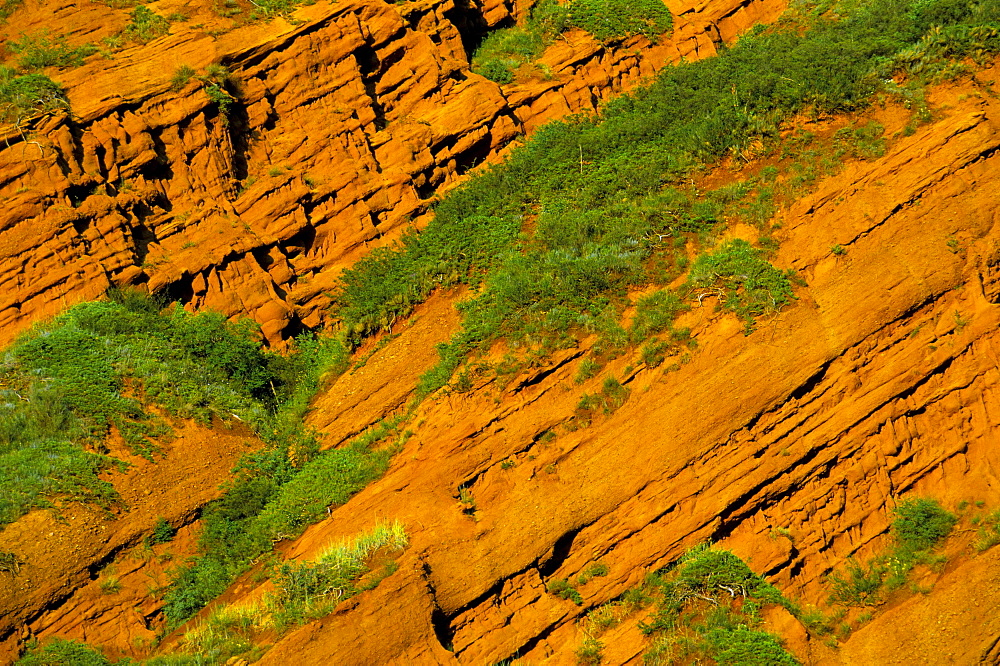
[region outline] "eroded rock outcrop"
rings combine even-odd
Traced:
[[[895,498],[911,492],[936,497],[949,506],[974,498],[993,506],[1000,502],[997,450],[998,408],[1000,193],[990,185],[1000,171],[1000,109],[988,96],[953,91],[940,101],[954,106],[947,118],[899,142],[879,162],[852,165],[786,213],[778,265],[793,265],[809,283],[797,303],[745,338],[740,323],[704,307],[689,314],[701,346],[677,371],[625,369],[637,360],[623,358],[607,369],[631,389],[631,398],[608,419],[572,433],[559,426],[571,419],[581,391],[596,390],[601,377],[579,387],[572,381],[582,349],[571,351],[505,387],[479,386],[473,393],[448,395],[422,407],[414,433],[388,474],[297,541],[287,555],[307,558],[332,539],[363,529],[381,517],[399,518],[411,529],[412,543],[394,583],[279,641],[262,663],[321,663],[328,654],[397,663],[491,663],[517,655],[531,663],[574,663],[581,636],[577,621],[588,608],[614,598],[703,539],[720,541],[807,605],[826,601],[825,575],[850,555],[869,556],[884,544]],[[354,375],[344,375],[317,404],[314,419],[334,444],[358,428],[338,408],[355,387],[377,392],[395,377],[380,374],[377,356]],[[911,649],[986,655],[997,639],[995,623],[983,623],[952,634],[953,649],[931,630],[910,632]],[[545,581],[574,577],[599,558],[611,572],[582,586],[583,608],[545,592]],[[800,658],[850,664],[851,655],[888,654],[875,634],[841,657],[819,645],[800,647]],[[614,634],[612,664],[641,660],[642,637],[633,627]],[[968,607],[989,607],[997,598],[991,586],[961,586]],[[401,627],[412,636],[384,644],[374,625]],[[408,358],[405,332],[379,354]],[[353,416],[368,412],[373,422],[393,406],[355,404]],[[474,520],[457,501],[460,485],[475,498]],[[549,442],[541,435],[555,428],[559,437]],[[433,304],[421,316],[436,317]]]
[[[669,62],[706,56],[754,22],[773,20],[785,5],[781,0],[674,5],[675,33],[654,46],[641,37],[611,48],[572,32],[542,59],[552,78],[499,86],[469,71],[469,53],[486,32],[524,15],[528,5],[417,0],[396,4],[370,0],[351,0],[299,8],[290,18],[250,24],[227,32],[189,21],[173,24],[171,34],[57,75],[67,85],[73,116],[44,118],[20,130],[4,129],[0,149],[0,194],[7,204],[0,214],[0,341],[7,340],[35,320],[56,314],[68,304],[98,296],[109,285],[143,284],[190,305],[257,319],[270,341],[325,323],[331,289],[340,270],[376,246],[390,242],[409,226],[421,223],[431,197],[474,166],[497,155],[518,136],[552,117],[590,109]],[[107,36],[125,21],[126,11],[79,9],[69,1],[28,6],[10,19],[7,34],[45,27],[79,41]],[[227,110],[210,100],[198,79],[171,82],[181,64],[202,72],[210,63],[222,63],[233,74],[227,90],[236,98]],[[167,14],[173,6],[164,0],[150,7]],[[220,21],[204,8],[196,20]]]

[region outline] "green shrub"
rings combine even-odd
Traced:
[[[196,73],[194,69],[188,65],[180,65],[177,69],[171,79],[171,86],[174,90],[178,90],[182,88],[194,77]]]
[[[719,289],[722,306],[732,311],[745,321],[748,332],[752,331],[756,317],[778,310],[793,299],[792,281],[793,271],[779,271],[764,259],[764,252],[754,248],[744,240],[736,239],[726,242],[715,254],[699,256],[693,264],[686,288],[690,291],[708,288]]]
[[[896,517],[892,526],[894,536],[901,547],[914,551],[926,550],[934,547],[950,533],[957,521],[956,516],[942,508],[936,500],[925,498],[911,498],[900,503],[895,509]]]
[[[717,595],[721,592],[734,593],[766,603],[780,603],[783,599],[776,589],[751,570],[748,565],[730,551],[713,548],[710,544],[705,543],[688,551],[681,559],[677,569],[675,584],[680,588],[707,595]]]
[[[674,320],[678,314],[689,309],[689,305],[683,302],[677,294],[669,290],[661,290],[649,295],[641,297],[637,303],[636,314],[631,324],[630,337],[636,341],[646,340],[650,335],[658,334],[671,329]]]
[[[845,575],[834,571],[829,578],[832,588],[830,602],[848,606],[873,605],[881,600],[883,591],[891,591],[902,586],[915,566],[921,564],[937,569],[943,564],[944,558],[931,552],[951,531],[958,519],[955,515],[943,509],[936,500],[925,498],[911,498],[900,503],[895,510],[896,516],[892,528],[895,544],[892,548],[863,565],[852,558],[848,558]]]
[[[672,26],[672,16],[664,4],[659,0],[573,0],[569,7],[570,20],[573,25],[590,33],[600,41],[613,41],[636,35],[644,35],[652,39],[669,31]]]
[[[576,651],[577,663],[583,665],[596,665],[601,663],[603,659],[603,645],[599,640],[592,638],[586,638]]]
[[[582,605],[583,601],[582,597],[577,589],[565,579],[552,579],[545,585],[548,592],[562,599],[571,601],[577,605]]]
[[[174,572],[169,589],[164,597],[163,613],[167,619],[169,627],[173,628],[196,613],[225,590],[232,581],[233,577],[223,561],[212,558],[202,557],[191,560]]]
[[[974,545],[979,552],[984,551],[1000,543],[1000,510],[989,513],[978,520],[977,538]]]
[[[52,507],[55,499],[91,503],[107,509],[121,500],[111,484],[99,477],[100,472],[122,466],[119,462],[103,455],[85,451],[72,442],[49,439],[14,440],[3,437],[0,441],[0,524],[8,524],[34,508]],[[23,413],[11,415],[8,406],[17,404],[9,402],[0,407],[0,427],[24,423]]]
[[[96,52],[96,47],[91,44],[85,44],[74,47],[68,44],[64,35],[53,35],[47,28],[30,35],[22,34],[21,39],[10,43],[8,47],[12,52],[18,55],[18,63],[24,70],[31,71],[51,66],[60,67],[73,67],[81,65],[86,57]]]
[[[705,635],[709,650],[719,665],[746,666],[795,666],[800,663],[783,648],[778,638],[772,634],[743,627],[734,628],[715,628]]]
[[[34,115],[69,109],[69,104],[63,87],[43,74],[31,74],[19,75],[11,68],[0,66],[0,121],[20,123]]]
[[[146,543],[151,546],[169,542],[174,538],[176,531],[168,521],[164,517],[159,517],[151,533],[146,539]]]
[[[32,648],[16,662],[20,666],[112,666],[112,662],[95,649],[81,642],[59,638],[54,638],[41,645]]]
[[[514,71],[523,64],[533,61],[541,55],[544,50],[546,43],[542,35],[524,28],[511,28],[511,29],[495,31],[488,35],[472,58],[472,70],[495,82],[502,84],[512,83]]]
[[[830,574],[829,581],[833,589],[830,598],[831,603],[835,603],[847,606],[863,606],[872,605],[880,599],[880,594],[885,575],[885,569],[877,562],[870,562],[866,565],[862,565],[852,558],[848,558],[846,568],[846,575],[842,575],[836,572]]]
[[[773,603],[794,608],[780,592],[755,573],[741,560],[730,552],[702,544],[687,552],[674,569],[650,574],[640,590],[639,595],[657,602],[650,620],[638,623],[640,630],[655,637],[644,657],[645,663],[674,663],[679,660],[700,662],[707,659],[719,664],[797,664],[793,656],[784,650],[776,637],[760,630],[760,609]]]
[[[596,577],[604,577],[609,573],[610,569],[607,565],[601,562],[594,562],[582,571],[577,577],[575,582],[579,585],[585,585],[592,579]]]
[[[168,34],[170,23],[167,19],[154,13],[144,5],[137,5],[130,13],[130,21],[120,33],[124,39],[137,43],[144,44],[156,38]]]
[[[601,369],[601,364],[592,358],[586,357],[580,361],[577,373],[574,379],[575,383],[580,384],[589,379],[593,378]]]

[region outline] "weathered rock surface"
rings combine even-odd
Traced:
[[[991,186],[1000,171],[1000,106],[984,95],[962,99],[955,91],[941,101],[954,106],[948,117],[897,143],[882,160],[852,165],[786,213],[778,265],[796,267],[809,283],[796,304],[746,338],[734,317],[719,317],[707,306],[688,315],[701,344],[688,363],[673,371],[638,369],[624,376],[632,397],[608,419],[572,433],[558,427],[571,418],[582,391],[597,390],[603,375],[578,388],[572,381],[582,350],[574,350],[506,387],[484,386],[423,405],[414,433],[388,474],[298,540],[287,555],[307,558],[331,540],[367,528],[379,518],[399,518],[412,535],[396,582],[355,599],[352,609],[284,637],[261,663],[319,663],[331,653],[349,663],[491,663],[518,655],[529,663],[574,663],[582,635],[576,622],[588,609],[617,596],[703,539],[718,540],[805,604],[826,602],[824,575],[850,555],[869,556],[884,546],[895,499],[915,492],[954,507],[961,499],[1000,504],[998,357],[1000,350],[1000,191]],[[340,379],[317,404],[313,420],[337,443],[357,430],[357,421],[329,417],[342,396],[363,386],[373,393],[394,382],[392,372],[378,371],[377,354],[364,369]],[[988,649],[998,636],[995,623],[967,623],[975,613],[955,611],[947,636],[925,630],[922,644],[961,655]],[[856,656],[893,653],[873,643],[904,640],[888,615],[884,623],[868,627],[867,647],[838,654],[801,641],[800,658],[835,663],[887,663]],[[546,580],[574,577],[597,558],[610,565],[610,574],[581,586],[582,608],[544,592]],[[941,593],[975,609],[996,603],[995,586],[981,584]],[[642,636],[622,630],[614,639],[616,663],[640,660]],[[404,333],[378,354],[416,359]],[[387,643],[371,627],[379,623],[412,636]],[[456,500],[461,485],[475,497],[474,520]],[[386,413],[385,403],[354,408],[374,421]],[[636,358],[623,358],[605,372],[619,377]],[[413,614],[427,605],[435,607],[415,629]],[[553,428],[559,436],[547,444],[540,436]],[[921,610],[924,620],[935,611],[919,600]],[[837,243],[848,249],[845,256],[830,251]],[[975,558],[962,565],[982,570]],[[961,567],[947,580],[961,580]]]
[[[143,284],[190,305],[257,319],[270,341],[325,323],[329,293],[340,271],[373,247],[391,242],[408,226],[421,223],[431,196],[480,162],[496,156],[518,136],[552,117],[588,110],[669,62],[706,56],[754,22],[773,20],[784,6],[783,0],[731,0],[701,4],[674,4],[676,31],[656,46],[639,37],[610,49],[581,34],[570,34],[543,58],[551,80],[529,80],[502,87],[469,71],[469,52],[490,28],[511,24],[528,6],[512,3],[457,4],[452,0],[420,0],[391,4],[377,0],[322,2],[296,10],[291,17],[232,28],[207,8],[160,1],[149,6],[165,16],[177,8],[194,15],[148,45],[124,47],[109,61],[94,55],[83,67],[53,73],[67,86],[73,117],[51,117],[0,130],[0,195],[6,204],[0,214],[0,342],[7,341],[33,321],[56,314],[68,304],[98,296],[109,285]],[[109,36],[126,24],[128,11],[55,0],[38,6],[31,1],[2,28],[9,37],[45,27],[79,42]],[[171,83],[181,64],[202,72],[211,63],[223,63],[232,73],[231,91],[237,98],[225,114],[207,97],[202,82]]]
[[[501,386],[496,381],[427,401],[409,427],[414,432],[386,475],[284,549],[287,557],[311,557],[328,544],[386,518],[403,520],[411,539],[397,573],[328,616],[281,637],[260,663],[344,664],[487,664],[517,656],[531,663],[575,664],[584,612],[622,593],[705,538],[721,542],[806,606],[826,600],[825,575],[849,556],[868,557],[883,547],[896,498],[912,494],[1000,505],[1000,212],[1000,106],[983,87],[946,87],[932,102],[945,116],[902,139],[876,162],[852,164],[784,214],[777,265],[796,268],[807,282],[799,301],[746,337],[736,319],[716,313],[709,298],[686,317],[700,345],[676,370],[645,368],[634,355],[617,360],[583,386],[572,381],[587,344]],[[638,57],[573,36],[544,56],[557,78],[499,87],[468,73],[469,13],[448,3],[346,3],[300,8],[297,25],[276,20],[212,38],[186,31],[120,54],[110,68],[93,65],[65,74],[77,118],[44,120],[27,144],[15,133],[3,154],[0,242],[4,336],[114,283],[147,283],[193,304],[256,316],[272,339],[324,320],[324,296],[341,268],[425,215],[428,196],[544,119],[593,105],[651,71],[657,61],[702,54],[775,9],[770,4],[675,6],[676,36]],[[212,495],[240,445],[233,439],[217,463],[182,456],[186,466],[165,465],[162,498],[125,497],[137,509],[112,524],[94,520],[85,532],[36,512],[0,534],[0,550],[18,551],[29,564],[0,596],[10,651],[28,632],[95,640],[122,651],[149,632],[124,604],[101,603],[90,579],[161,513],[180,522]],[[950,566],[928,597],[912,597],[889,609],[834,651],[812,642],[793,618],[776,613],[767,618],[806,663],[917,663],[929,654],[963,663],[996,660],[1000,629],[987,610],[996,606],[996,549]],[[361,367],[338,378],[316,402],[309,420],[333,447],[403,407],[419,374],[435,362],[434,347],[459,325],[452,294],[437,294]],[[194,81],[179,91],[168,90],[174,62],[200,67],[221,58],[243,89],[227,126]],[[595,391],[609,374],[621,379],[632,393],[622,408],[584,428],[567,430],[582,392]],[[645,639],[631,622],[605,635],[605,663],[640,663]],[[581,586],[582,607],[545,592],[546,581],[575,576],[599,558],[611,571]],[[482,25],[499,25],[524,8],[501,5],[478,8]],[[461,486],[476,499],[472,515],[457,501]],[[228,600],[260,594],[245,580]],[[980,83],[998,80],[996,68],[977,75]],[[102,34],[82,21],[79,34]],[[103,524],[112,537],[92,537]]]
[[[115,595],[103,599],[97,577],[126,550],[140,545],[160,517],[176,527],[195,521],[202,507],[221,494],[220,486],[239,457],[248,451],[256,440],[245,432],[217,430],[191,425],[178,429],[174,440],[163,445],[154,462],[129,454],[120,443],[112,446],[111,454],[131,464],[127,472],[114,472],[107,476],[120,494],[122,507],[117,518],[104,515],[99,509],[72,504],[57,512],[37,510],[0,530],[0,551],[14,554],[21,563],[18,573],[0,573],[0,663],[9,663],[22,642],[30,636],[62,635],[93,641],[113,649],[130,650],[137,647],[136,637],[149,643],[156,637],[146,622],[158,613],[160,604],[151,599],[146,580],[133,563],[123,562],[115,572],[126,586],[132,573],[134,598]],[[164,570],[173,566],[160,563],[155,584],[160,587],[168,582]]]

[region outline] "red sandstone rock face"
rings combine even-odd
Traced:
[[[121,553],[140,545],[160,517],[177,526],[191,523],[205,504],[221,495],[220,484],[229,477],[229,471],[254,439],[244,432],[229,432],[191,425],[178,428],[176,439],[166,444],[154,463],[129,454],[122,443],[110,442],[112,455],[130,463],[129,471],[107,475],[121,496],[123,507],[113,519],[94,507],[71,505],[59,511],[36,510],[0,530],[0,551],[14,553],[22,564],[17,575],[0,574],[0,663],[9,663],[29,635],[62,635],[95,642],[114,650],[133,650],[138,644],[136,638],[150,644],[155,637],[146,622],[158,614],[162,601],[153,600],[149,585],[164,586],[168,579],[164,571],[177,565],[160,562],[153,579],[145,577],[134,559],[122,559],[116,570],[128,594],[104,596],[99,592],[98,574]],[[187,552],[194,552],[190,528],[186,533]],[[55,609],[42,617],[42,609]]]
[[[952,90],[937,102],[953,106],[947,118],[896,144],[881,161],[852,165],[784,214],[784,237],[777,265],[796,267],[808,282],[799,302],[745,338],[736,319],[702,307],[687,315],[700,343],[691,361],[675,372],[644,369],[635,358],[622,358],[605,370],[631,388],[631,397],[615,414],[580,431],[564,431],[582,391],[596,391],[604,375],[578,387],[572,380],[583,349],[571,350],[502,389],[490,384],[423,404],[410,438],[388,474],[295,542],[288,557],[309,557],[336,538],[364,529],[380,518],[400,518],[412,534],[396,580],[352,601],[351,608],[283,637],[261,663],[321,663],[333,653],[344,663],[491,663],[517,655],[529,663],[572,664],[584,634],[577,622],[587,610],[620,594],[703,539],[719,541],[806,605],[824,603],[829,590],[823,577],[850,556],[869,557],[884,545],[896,498],[910,494],[935,497],[951,508],[964,499],[1000,504],[1000,463],[995,445],[1000,427],[1000,288],[1000,191],[990,185],[1000,171],[1000,105],[975,92]],[[961,664],[991,656],[998,628],[981,610],[996,606],[995,586],[963,584],[965,576],[982,582],[996,566],[995,554],[966,560],[942,579],[937,602],[909,601],[860,632],[840,654],[810,641],[790,616],[768,618],[806,662],[839,663],[909,663],[921,655],[959,655]],[[316,404],[313,419],[334,444],[403,402],[386,399],[395,374],[423,360],[405,331],[355,374],[342,376]],[[599,558],[611,572],[582,586],[582,608],[544,592],[547,580],[574,577]],[[640,663],[644,639],[631,623],[608,636],[608,663]],[[345,412],[344,398],[362,389],[383,395],[377,406],[355,400]],[[460,485],[477,500],[474,520],[456,502]],[[439,303],[421,310],[415,328],[441,316]],[[548,444],[540,436],[553,427],[560,435]],[[839,243],[848,254],[830,252]]]
[[[754,22],[773,20],[785,5],[781,0],[728,1],[689,6],[675,3],[675,34],[656,46],[637,38],[612,49],[574,33],[544,55],[552,79],[499,86],[470,72],[464,43],[473,43],[481,31],[526,14],[526,3],[457,6],[451,0],[387,3],[374,0],[323,2],[296,10],[292,19],[253,24],[216,36],[200,31],[225,27],[210,11],[162,1],[151,6],[162,15],[179,8],[194,16],[173,26],[171,35],[117,52],[111,61],[94,56],[81,68],[52,73],[67,86],[74,115],[41,119],[20,131],[0,128],[0,298],[0,343],[38,319],[53,315],[74,302],[97,297],[109,285],[143,284],[190,305],[257,319],[270,341],[326,322],[329,293],[340,270],[376,246],[392,242],[408,225],[421,223],[434,192],[455,182],[470,168],[502,151],[515,137],[554,117],[590,109],[669,62],[706,56]],[[8,37],[46,27],[80,42],[110,35],[125,24],[128,13],[95,5],[82,8],[67,0],[39,5],[30,2],[2,28]],[[214,61],[227,66],[240,93],[226,121],[195,79],[175,91],[170,81],[180,64],[201,70]]]
[[[531,663],[574,663],[583,612],[618,595],[704,538],[714,538],[808,605],[825,599],[824,575],[850,555],[869,556],[882,546],[895,498],[908,493],[1000,505],[1000,467],[995,444],[1000,426],[1000,191],[1000,105],[972,86],[940,94],[948,116],[900,141],[878,162],[851,165],[785,214],[778,266],[797,268],[809,284],[798,302],[747,338],[735,318],[714,313],[710,302],[686,316],[701,344],[689,363],[670,373],[624,357],[606,368],[632,390],[618,412],[579,431],[563,431],[583,391],[595,391],[604,375],[578,387],[572,380],[586,344],[503,386],[488,385],[427,401],[412,424],[414,432],[388,474],[287,547],[288,557],[312,557],[330,542],[390,517],[403,520],[412,539],[398,572],[329,616],[281,637],[262,664],[377,663],[491,663],[517,654]],[[449,5],[345,5],[300,9],[304,25],[266,24],[211,40],[180,35],[118,57],[105,81],[95,67],[70,74],[80,133],[61,120],[40,126],[41,158],[16,136],[2,154],[6,216],[0,236],[8,284],[5,335],[72,300],[97,294],[109,281],[170,285],[193,303],[255,314],[278,337],[291,320],[322,323],[323,297],[338,269],[424,213],[427,188],[454,182],[474,160],[498,153],[513,134],[545,117],[593,104],[590,85],[625,86],[642,76],[645,61],[573,40],[545,54],[550,67],[565,63],[567,77],[500,88],[466,73],[460,42]],[[36,634],[88,638],[128,650],[128,639],[147,635],[126,608],[95,603],[86,567],[143,534],[160,506],[137,500],[137,519],[123,518],[106,544],[35,514],[0,534],[0,550],[13,550],[37,534],[42,560],[1,600],[8,630],[28,620]],[[995,550],[945,573],[932,597],[907,600],[857,633],[838,654],[809,641],[796,621],[779,613],[768,618],[802,659],[819,663],[910,663],[924,655],[952,654],[961,663],[995,658],[996,621],[980,610],[995,607]],[[450,294],[437,294],[365,366],[340,378],[316,401],[310,420],[334,446],[403,406],[418,375],[435,362],[434,346],[459,325]],[[225,127],[194,84],[177,93],[166,90],[172,68],[146,60],[154,47],[199,67],[210,61],[202,49],[217,47],[243,84],[245,117]],[[212,496],[218,476],[194,474],[212,461],[197,461],[161,485],[175,495],[188,474],[200,480],[198,496],[167,499],[178,518]],[[582,608],[545,592],[547,580],[575,576],[598,558],[611,572],[582,586]],[[606,663],[640,663],[644,638],[631,622],[607,635]],[[713,48],[712,31],[682,22],[709,9],[674,7],[683,44]],[[732,37],[749,8],[711,15],[721,37]],[[239,121],[258,131],[244,147],[229,130]],[[476,497],[474,518],[457,503],[459,485]],[[246,581],[227,597],[242,600],[260,593]],[[59,547],[75,539],[85,551],[64,559]],[[512,9],[484,9],[490,21],[501,21]],[[671,60],[678,41],[657,46]],[[42,612],[82,586],[62,608]],[[548,443],[540,436],[554,427],[560,436]],[[84,192],[76,208],[64,197]],[[978,78],[995,82],[995,68]]]

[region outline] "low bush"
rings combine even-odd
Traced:
[[[171,87],[175,90],[179,90],[185,86],[195,75],[196,73],[195,69],[188,65],[180,65],[175,71],[175,72],[171,79]]]
[[[852,558],[848,558],[844,574],[835,572],[830,575],[829,582],[832,587],[830,602],[847,606],[864,606],[876,604],[880,599],[881,590],[885,575],[884,568],[873,561],[863,565]]]
[[[668,32],[672,27],[672,15],[661,0],[572,0],[569,10],[571,24],[591,34],[601,42],[620,40],[635,35],[645,35],[652,40]]]
[[[139,4],[129,14],[130,21],[120,33],[125,40],[143,44],[169,33],[170,21],[154,12],[144,5]]]
[[[0,65],[0,122],[20,123],[36,115],[69,109],[69,103],[62,86],[43,74],[19,74],[13,69]]]
[[[898,544],[903,548],[913,551],[927,550],[936,546],[949,535],[957,521],[957,517],[944,509],[936,500],[928,498],[911,498],[900,503],[895,510],[897,516],[892,525],[893,534]]]
[[[401,523],[397,522],[379,524],[372,531],[334,545],[326,549],[313,561],[288,562],[280,567],[274,579],[275,598],[288,612],[298,608],[307,613],[311,609],[323,606],[326,601],[340,602],[358,592],[357,586],[362,575],[369,570],[369,558],[380,549],[399,551],[407,545],[407,539]]]
[[[49,30],[45,29],[31,35],[23,34],[19,40],[11,42],[8,47],[12,52],[18,55],[18,63],[26,72],[52,66],[57,67],[73,67],[81,65],[86,57],[96,52],[96,47],[91,44],[85,44],[78,46],[69,46],[64,35],[53,35]]]
[[[19,666],[62,666],[68,664],[75,666],[112,666],[112,662],[94,648],[78,641],[59,638],[54,638],[30,649],[15,663]]]
[[[911,498],[900,503],[895,509],[896,518],[891,526],[895,544],[885,552],[863,564],[849,557],[844,573],[834,572],[828,577],[832,588],[829,602],[847,606],[866,606],[875,605],[883,601],[885,593],[898,588],[904,584],[915,566],[919,564],[938,569],[945,560],[932,551],[950,534],[957,520],[955,515],[943,509],[937,501],[929,498]]]
[[[765,253],[740,238],[724,243],[717,252],[699,256],[693,264],[685,289],[690,293],[706,290],[719,296],[721,306],[736,313],[745,322],[748,333],[752,331],[756,318],[770,312],[776,312],[794,298],[792,283],[794,272],[775,269],[764,257]]]
[[[673,569],[650,574],[636,596],[655,603],[654,613],[638,627],[654,639],[644,658],[645,663],[652,664],[710,660],[719,664],[789,665],[798,663],[781,645],[776,637],[761,630],[760,610],[767,605],[780,605],[791,609],[795,608],[780,592],[755,573],[740,559],[730,552],[703,544],[688,551]]]
[[[582,597],[577,589],[566,579],[552,579],[545,585],[548,592],[562,599],[571,601],[577,605],[581,605],[583,601]]]
[[[150,546],[157,545],[169,542],[174,538],[176,531],[168,521],[164,517],[159,517],[153,528],[152,532],[146,539],[146,543]]]

